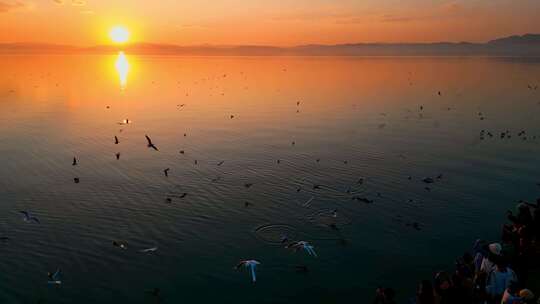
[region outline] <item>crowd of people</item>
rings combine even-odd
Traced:
[[[540,197],[535,204],[522,201],[518,204],[516,213],[508,210],[507,217],[509,222],[503,225],[502,230],[501,240],[497,242],[476,241],[471,251],[464,254],[455,261],[455,268],[452,272],[444,271],[437,272],[431,280],[422,280],[418,285],[415,296],[409,300],[411,304],[525,304],[540,303],[540,299],[527,286],[530,281],[529,274],[531,270],[536,268],[535,261],[538,256],[540,240]],[[397,303],[395,290],[391,288],[377,288],[374,304],[393,304]]]

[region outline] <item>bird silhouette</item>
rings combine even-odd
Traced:
[[[38,218],[32,215],[31,214],[29,211],[19,211],[23,216],[23,220],[26,222],[34,222],[39,224],[40,222]]]
[[[147,142],[147,147],[149,148],[153,148],[154,150],[159,151],[157,147],[154,145],[152,141],[148,135],[145,135],[145,139],[146,137],[148,144]]]
[[[119,144],[119,141],[117,136],[114,136],[115,142],[115,144]]]
[[[168,177],[168,173],[170,169],[171,168],[167,168],[163,170],[165,176]]]
[[[74,156],[73,159],[72,166],[76,166],[78,163],[77,164],[77,160]]]

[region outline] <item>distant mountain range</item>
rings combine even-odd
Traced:
[[[454,43],[448,42],[426,43],[362,43],[327,45],[321,45],[315,44],[290,47],[281,47],[254,45],[222,46],[203,45],[197,46],[183,46],[168,44],[136,43],[121,47],[109,45],[103,45],[91,47],[79,47],[64,45],[29,43],[0,43],[0,54],[108,54],[116,52],[120,49],[130,54],[159,55],[184,55],[207,56],[350,56],[540,56],[540,34],[526,34],[521,36],[512,36],[493,40],[486,43],[472,43],[466,42]]]

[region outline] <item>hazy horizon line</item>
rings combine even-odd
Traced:
[[[210,44],[188,45],[181,45],[165,43],[141,42],[123,44],[105,44],[82,47],[64,44],[29,42],[0,43],[0,53],[35,53],[97,53],[123,50],[135,54],[196,55],[300,55],[312,56],[333,55],[339,56],[426,55],[497,55],[540,56],[540,34],[523,34],[498,38],[481,43],[475,42],[437,42],[421,43],[413,42],[387,43],[362,42],[335,44],[308,44],[291,46],[253,45],[214,45]]]
[[[0,46],[7,45],[32,45],[55,46],[59,46],[83,49],[101,47],[125,46],[127,47],[137,45],[157,45],[183,47],[239,47],[244,46],[263,47],[284,48],[282,49],[306,46],[331,46],[354,45],[359,45],[363,44],[370,45],[420,45],[443,44],[486,44],[500,39],[517,37],[522,38],[528,36],[540,36],[540,34],[532,33],[526,33],[500,37],[496,37],[492,39],[480,42],[476,42],[463,40],[459,41],[451,41],[445,40],[426,42],[402,41],[389,42],[371,41],[355,41],[329,44],[327,43],[316,43],[318,42],[289,45],[282,45],[262,44],[252,43],[230,44],[215,44],[209,43],[187,44],[167,43],[163,42],[141,41],[136,41],[131,43],[119,44],[110,43],[111,44],[77,45],[62,43],[39,42],[23,41],[0,42]]]

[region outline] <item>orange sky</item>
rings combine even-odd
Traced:
[[[477,41],[484,41],[503,36],[527,33],[540,33],[540,1],[536,0],[303,0],[276,1],[272,0],[160,0],[0,0],[0,42],[42,42],[83,46],[109,43],[107,33],[112,26],[119,24],[125,25],[132,32],[132,41],[179,44],[186,45],[199,44],[230,45],[237,44],[292,45],[312,43],[381,42]]]

